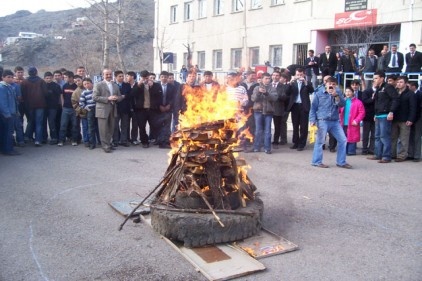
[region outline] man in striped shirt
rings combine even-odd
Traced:
[[[93,150],[96,146],[96,137],[98,129],[97,119],[95,116],[95,109],[96,103],[93,99],[93,84],[91,78],[83,78],[83,84],[84,90],[81,94],[79,102],[80,108],[87,110],[88,131],[89,145],[89,149]],[[100,143],[99,136],[98,137],[98,143]]]

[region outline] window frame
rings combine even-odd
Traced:
[[[215,49],[217,50],[213,50],[213,70],[219,70],[223,69],[223,53],[222,49]]]
[[[249,65],[253,67],[254,67],[260,64],[260,48],[258,47],[250,47],[249,50]],[[255,53],[256,51],[257,53],[257,54]]]
[[[189,1],[184,3],[184,21],[189,21],[193,20],[192,9],[193,5],[193,1]]]
[[[281,67],[282,65],[283,46],[282,44],[281,44],[279,45],[271,45],[269,46],[270,52],[270,62],[272,66],[277,66]],[[279,58],[279,62],[280,63],[276,62],[275,51],[276,49],[280,49],[280,53]]]
[[[205,69],[206,61],[206,52],[204,51],[198,51],[197,54],[197,64],[199,69]]]
[[[224,15],[224,0],[214,0],[214,7],[213,11],[215,17],[216,16]]]
[[[241,48],[232,48],[231,51],[230,55],[231,55],[230,63],[231,69],[238,69],[238,68],[242,67],[242,53],[243,49]]]
[[[198,19],[206,18],[207,16],[207,0],[198,0]]]
[[[177,11],[178,5],[174,5],[170,7],[170,24],[178,23],[177,22]]]

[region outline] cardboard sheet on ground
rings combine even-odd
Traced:
[[[264,228],[260,233],[249,238],[239,241],[233,243],[234,246],[239,248],[245,251],[254,258],[258,259],[297,250],[298,246],[284,238]]]
[[[256,235],[244,240],[231,243],[225,243],[211,246],[196,248],[187,248],[181,243],[161,237],[185,258],[199,271],[209,280],[227,280],[264,270],[265,266],[256,259],[284,253],[296,250],[298,246],[287,240],[264,228],[260,234]],[[133,200],[118,201],[109,203],[110,206],[123,216],[128,216],[137,205],[141,202],[143,198],[138,198]],[[143,221],[151,227],[151,220],[149,215],[150,209],[147,201],[146,206],[141,206],[134,214],[140,214]]]
[[[136,208],[139,204],[144,198],[139,197],[134,199],[128,200],[109,202],[109,205],[115,210],[122,215],[126,217],[127,216],[132,212],[134,208]],[[133,215],[146,214],[148,214],[150,211],[149,205],[150,201],[148,198],[144,204],[137,209]]]
[[[242,250],[233,246],[230,244],[222,244],[211,246],[196,248],[185,248],[182,243],[172,241],[164,237],[161,237],[170,245],[184,257],[199,271],[209,280],[213,281],[222,280],[227,280],[264,270],[265,266]],[[149,215],[142,215],[142,220],[151,226],[151,223]]]

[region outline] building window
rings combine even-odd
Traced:
[[[177,21],[177,5],[172,6],[170,7],[171,11],[170,19],[170,23],[176,23]]]
[[[224,13],[224,0],[214,0],[214,15],[223,15]]]
[[[205,69],[205,51],[201,51],[197,52],[197,64],[199,69]]]
[[[259,65],[259,47],[252,47],[254,48],[249,48],[249,62],[250,66],[254,66]]]
[[[232,0],[232,12],[239,12],[244,10],[244,1],[246,0]]]
[[[215,70],[222,69],[222,50],[214,50],[213,53],[213,69]]]
[[[173,62],[172,64],[168,64],[168,69],[170,72],[178,70],[177,69],[177,54],[175,53],[173,53]]]
[[[185,2],[184,5],[184,21],[187,21],[192,20],[192,2]]]
[[[306,42],[305,44],[294,44],[293,47],[294,51],[293,52],[293,63],[296,64],[304,65],[307,57],[307,53],[308,49]]]
[[[207,10],[206,7],[207,9],[206,3],[207,5],[207,0],[198,0],[198,18],[206,18],[207,14],[206,15]]]
[[[271,3],[272,6],[279,5],[280,5],[284,4],[284,0],[272,0]]]
[[[189,53],[185,52],[183,54],[183,61],[182,65],[186,65],[187,67],[188,63],[188,54]]]
[[[272,66],[277,66],[281,67],[282,65],[282,45],[277,45],[273,46],[270,46],[270,62]]]
[[[240,68],[242,63],[242,49],[231,49],[231,68],[233,69]]]
[[[258,9],[262,8],[262,0],[251,0],[251,9]]]

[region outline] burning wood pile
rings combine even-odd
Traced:
[[[240,206],[246,207],[246,200],[253,200],[255,187],[248,178],[244,169],[246,162],[241,159],[236,159],[233,151],[234,145],[238,142],[232,129],[235,120],[228,120],[202,124],[195,128],[183,129],[172,135],[172,142],[183,143],[178,151],[174,153],[166,176],[165,183],[159,193],[157,202],[178,208],[235,210]]]
[[[188,98],[188,110],[181,118],[181,128],[171,136],[171,143],[173,148],[169,165],[151,206],[151,222],[154,229],[168,238],[184,242],[185,246],[193,247],[224,242],[234,241],[252,236],[260,230],[263,207],[262,201],[255,197],[254,192],[256,188],[246,174],[247,163],[242,159],[238,159],[236,149],[239,143],[238,129],[241,125],[239,120],[236,116],[236,107],[227,99],[208,103],[209,108],[204,111],[204,107],[207,102],[205,97],[201,95],[201,101],[196,101],[189,106]],[[231,112],[228,118],[214,119],[222,117],[222,109],[224,113]],[[199,106],[201,112],[195,110]]]

